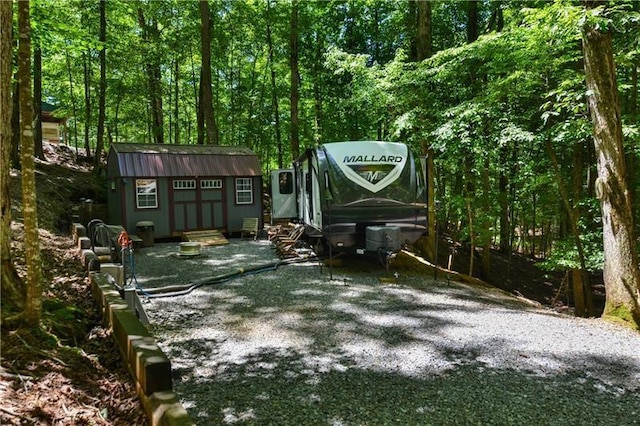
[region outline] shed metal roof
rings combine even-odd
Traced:
[[[206,176],[261,176],[261,169],[257,155],[247,147],[235,146],[205,145],[136,144],[127,143],[111,144],[110,161],[115,154],[120,177],[183,177]]]

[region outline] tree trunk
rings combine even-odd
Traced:
[[[473,276],[474,267],[475,249],[475,240],[474,235],[473,216],[470,197],[466,196],[465,198],[466,202],[465,201],[467,211],[468,219],[469,232],[470,236],[469,259],[469,270],[468,275]]]
[[[483,175],[483,187],[482,202],[484,211],[482,221],[482,245],[483,249],[482,254],[482,260],[481,264],[482,276],[483,280],[489,280],[491,272],[491,246],[490,219],[490,205],[492,201],[490,198],[490,163],[488,155],[484,158]]]
[[[151,87],[153,123],[152,130],[153,130],[154,142],[158,144],[164,144],[164,125],[163,104],[161,76],[161,67],[156,57],[151,64],[150,83],[151,81]],[[159,38],[158,33],[157,23],[154,22],[152,27],[155,41]]]
[[[431,2],[427,1],[417,1],[417,31],[416,48],[417,60],[421,61],[431,56],[432,52],[432,11]]]
[[[583,28],[583,44],[585,72],[588,96],[587,100],[594,129],[594,143],[597,156],[597,164],[598,176],[596,184],[596,191],[600,201],[602,217],[604,250],[604,277],[606,300],[603,316],[618,318],[640,328],[640,271],[638,267],[634,222],[625,166],[620,111],[613,53],[611,31],[603,32],[599,26],[592,26],[587,23]],[[594,6],[592,2],[587,2],[587,7]]]
[[[31,48],[30,37],[31,33],[30,22],[29,0],[18,0],[19,40],[18,59],[20,90],[21,161],[22,165],[22,205],[24,225],[24,238],[26,269],[26,296],[24,314],[24,318],[27,324],[32,327],[39,326],[42,304],[42,272],[40,258],[40,250],[38,234],[34,150],[33,135],[33,100],[31,90]]]
[[[298,159],[300,151],[298,114],[299,94],[299,79],[300,79],[298,67],[298,0],[292,0],[290,28],[290,55],[291,77],[291,109],[290,113],[291,121],[291,154],[293,160]]]
[[[180,141],[180,136],[179,113],[179,76],[179,61],[176,59],[174,62],[175,67],[174,72],[174,134],[174,143],[179,145]]]
[[[496,30],[494,31],[501,32],[504,25],[504,19],[503,15],[502,6],[500,2],[496,2],[494,5],[494,10],[493,10],[487,26],[488,30],[491,31]]]
[[[33,97],[34,101],[33,104],[34,132],[35,156],[41,160],[45,160],[43,148],[42,121],[42,51],[39,41],[34,47],[33,58],[34,56],[33,73],[33,84],[34,88]]]
[[[408,5],[406,19],[406,33],[410,43],[409,48],[409,52],[408,56],[410,61],[417,61],[417,43],[418,39],[416,30],[418,26],[417,9],[417,5],[422,2],[418,0],[408,0]]]
[[[565,185],[561,174],[558,160],[549,138],[546,138],[546,148],[552,164],[560,194],[567,213],[568,219],[578,254],[578,258],[582,275],[582,279],[578,280],[574,280],[574,297],[576,308],[576,315],[583,316],[592,316],[595,312],[591,289],[587,275],[585,255],[580,232],[578,225],[579,213],[571,201],[569,192]],[[584,301],[584,307],[578,305]]]
[[[19,151],[20,141],[20,117],[19,84],[19,80],[17,70],[15,76],[15,82],[13,86],[12,112],[11,121],[11,140],[10,157],[11,165],[16,168],[20,168],[20,155]]]
[[[143,10],[139,6],[138,11],[138,21],[142,31],[141,32],[142,41],[146,52],[145,67],[147,75],[151,120],[151,132],[154,143],[160,144],[164,144],[164,131],[162,101],[161,76],[160,65],[153,50],[148,48],[149,45],[158,41],[159,33],[157,22],[147,23]]]
[[[283,150],[280,127],[278,98],[277,94],[276,75],[274,60],[274,51],[272,39],[270,21],[271,23],[270,8],[271,0],[267,0],[267,26],[266,31],[268,52],[268,56],[271,78],[272,100],[272,106],[274,118],[276,143],[277,149],[278,168],[283,168],[284,166]]]
[[[99,5],[99,17],[100,21],[99,40],[102,45],[99,54],[100,71],[99,92],[98,102],[99,104],[97,132],[97,138],[94,161],[94,173],[99,175],[102,167],[101,157],[104,146],[104,142],[106,106],[106,18],[106,0],[100,0]]]
[[[323,120],[322,115],[322,100],[320,84],[320,76],[322,67],[323,55],[323,45],[322,40],[319,34],[316,34],[315,53],[315,59],[313,67],[314,79],[313,84],[314,106],[314,144],[319,144],[322,139],[322,124]]]
[[[69,85],[70,97],[72,105],[73,114],[74,134],[75,151],[77,155],[78,149],[78,145],[77,116],[78,118],[77,109],[77,105],[76,100],[74,94],[74,88],[70,57],[68,51],[65,51],[67,69],[69,78]]]
[[[237,106],[239,97],[240,73],[240,66],[237,64],[235,59],[238,54],[234,50],[236,44],[232,41],[227,49],[227,72],[226,70],[228,93],[228,112],[226,120],[230,144],[234,146],[237,133],[236,128],[238,110]],[[233,27],[231,27],[231,31],[234,32]]]
[[[508,179],[505,171],[501,168],[499,179],[499,194],[498,199],[500,207],[500,236],[499,240],[500,252],[504,254],[509,254],[511,251],[511,243],[510,239],[511,231],[509,214],[508,191]]]
[[[434,161],[435,153],[430,144],[426,141],[422,143],[422,149],[423,153],[426,157],[426,168],[427,214],[427,234],[422,248],[427,258],[435,264],[437,262],[435,249],[437,236],[436,223],[435,188],[435,166]],[[416,1],[417,20],[416,37],[415,43],[416,49],[416,57],[417,61],[421,61],[431,56],[432,52],[432,14],[431,3],[427,1]]]
[[[579,317],[587,317],[586,304],[584,296],[585,295],[584,290],[585,286],[582,279],[583,275],[581,270],[578,268],[574,268],[571,270],[572,276],[572,285],[573,283],[572,291],[574,298],[574,303],[575,315]]]
[[[479,35],[478,26],[478,0],[471,0],[467,2],[468,11],[467,22],[467,43],[471,43],[477,40]]]
[[[629,171],[628,182],[628,187],[630,194],[632,212],[635,212],[634,223],[638,223],[640,211],[638,200],[638,191],[637,187],[640,175],[638,171],[638,159],[634,147],[628,147],[626,159],[627,161],[627,170]],[[638,126],[638,68],[636,64],[632,63],[632,68],[631,72],[632,76],[632,82],[630,106],[630,116],[635,118],[634,124]]]
[[[85,102],[84,132],[84,144],[86,157],[91,159],[90,139],[91,111],[91,65],[88,51],[83,53],[84,86]]]
[[[201,19],[201,55],[202,53],[200,88],[200,98],[201,102],[200,109],[205,129],[204,133],[207,144],[219,144],[218,128],[215,118],[212,97],[211,57],[211,27],[210,12],[208,0],[200,0],[199,4]]]
[[[535,258],[536,245],[537,237],[537,219],[536,215],[537,209],[537,193],[533,191],[532,196],[532,215],[531,236],[532,234],[530,251],[529,255],[532,259]]]
[[[202,105],[203,89],[203,80],[202,71],[201,69],[198,87],[198,93],[197,97],[198,101],[196,108],[197,130],[197,144],[201,145],[205,143],[205,123],[203,109]]]
[[[12,128],[11,124],[12,116],[11,81],[13,31],[13,3],[9,1],[0,1],[0,151],[0,239],[1,275],[0,279],[1,287],[0,299],[3,305],[8,304],[23,309],[25,294],[23,290],[23,285],[14,266],[11,249],[11,203],[9,185],[11,162],[10,158],[11,154]]]

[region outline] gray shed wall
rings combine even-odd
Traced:
[[[155,176],[142,174],[140,168],[147,165],[156,167],[167,164],[163,161],[158,162],[158,153],[151,153],[147,156],[141,152],[133,153],[129,152],[123,153],[121,160],[113,146],[108,155],[107,172],[109,180],[108,196],[109,210],[109,223],[120,224],[131,234],[136,234],[136,223],[143,221],[150,221],[154,223],[154,234],[156,238],[174,237],[184,230],[217,229],[235,233],[241,231],[244,217],[257,217],[262,227],[262,181],[256,155],[243,157],[220,154],[174,155],[167,157],[171,164],[188,163],[189,167],[176,169],[177,175]],[[136,207],[136,179],[156,179],[158,208],[141,209]],[[173,179],[199,179],[223,179],[223,189],[172,190]],[[253,204],[235,204],[235,181],[237,177],[251,178],[253,185]],[[231,170],[232,175],[222,176],[218,175],[207,176],[206,170],[215,170],[204,160],[208,156],[216,160],[218,171]],[[194,176],[184,174],[196,165],[201,169],[199,174]],[[171,167],[165,168],[163,172],[174,171]],[[152,149],[161,149],[152,145]],[[194,194],[198,193],[197,202]],[[245,170],[246,175],[240,170]]]
[[[258,217],[260,226],[261,228],[263,224],[262,209],[263,211],[262,200],[262,181],[261,177],[253,177],[253,204],[246,205],[242,204],[236,204],[235,197],[235,177],[226,177],[225,183],[229,189],[226,194],[227,209],[229,213],[228,220],[228,232],[241,232],[244,218],[251,217]]]

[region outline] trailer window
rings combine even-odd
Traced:
[[[252,182],[251,178],[236,178],[235,182],[236,184],[236,204],[253,204],[253,193]]]
[[[279,194],[291,194],[293,191],[293,181],[292,176],[290,172],[279,172]]]
[[[136,202],[137,208],[144,209],[153,208],[157,208],[157,185],[155,179],[136,179]]]

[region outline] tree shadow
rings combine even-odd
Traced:
[[[572,373],[545,377],[517,370],[490,368],[479,362],[465,363],[438,373],[413,377],[395,373],[359,368],[346,357],[323,363],[314,363],[305,356],[294,352],[262,351],[253,355],[243,363],[220,366],[222,371],[209,376],[183,374],[174,387],[197,424],[219,424],[226,423],[295,425],[304,424],[534,424],[627,425],[637,424],[637,414],[640,407],[640,396],[629,392],[620,392],[597,381]]]
[[[200,288],[188,297],[153,302],[154,333],[173,364],[175,389],[191,416],[200,424],[236,423],[261,424],[486,424],[635,424],[640,407],[637,383],[640,378],[640,358],[631,347],[640,337],[622,330],[612,330],[592,321],[578,320],[540,310],[501,293],[462,284],[425,280],[421,275],[401,277],[401,285],[382,285],[372,273],[353,273],[347,279],[329,280],[325,272],[311,265],[288,266],[274,274],[246,275],[223,285]],[[589,343],[595,333],[612,332],[611,347],[593,347]]]

